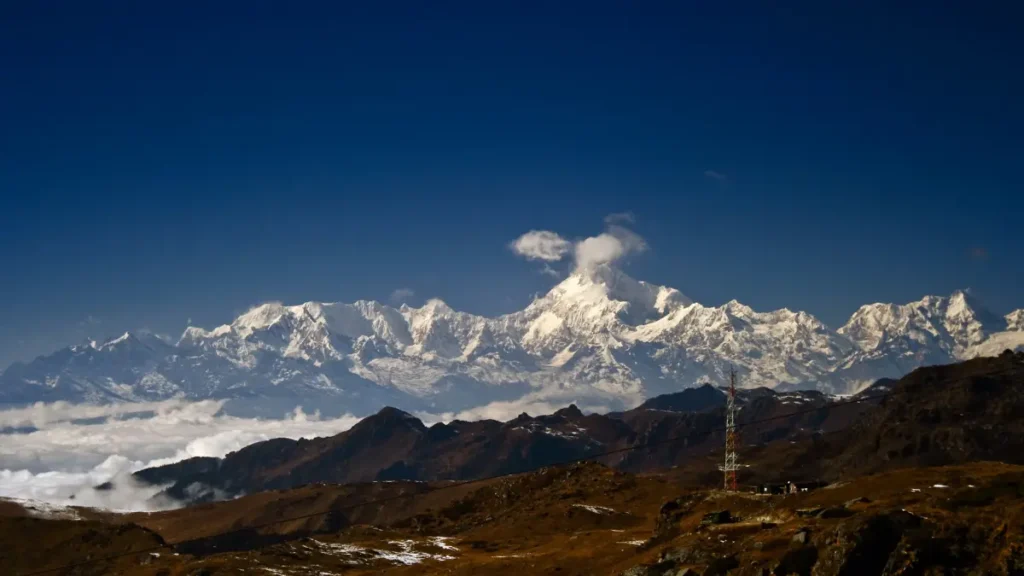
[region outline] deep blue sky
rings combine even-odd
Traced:
[[[385,299],[400,286],[444,299],[457,308],[488,315],[518,309],[554,281],[510,253],[507,243],[530,228],[550,229],[573,238],[599,233],[605,214],[630,210],[651,250],[627,263],[632,276],[673,286],[709,305],[736,298],[758,309],[796,307],[837,325],[865,301],[900,301],[971,286],[999,314],[1024,305],[1024,111],[1020,3],[802,2],[780,11],[775,2],[511,3],[330,2],[325,3],[127,2],[3,2],[0,21],[0,366],[79,340],[145,327],[177,336],[189,317],[198,325],[215,326],[259,301]]]

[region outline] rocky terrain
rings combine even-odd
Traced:
[[[315,482],[165,512],[118,515],[84,509],[34,510],[12,503],[0,505],[0,562],[16,576],[51,567],[64,574],[157,574],[165,576],[231,574],[603,574],[633,576],[723,575],[1024,574],[1024,454],[1019,427],[1024,406],[1024,354],[1010,354],[918,370],[897,382],[878,382],[869,401],[844,405],[857,408],[854,417],[838,415],[843,408],[822,396],[812,410],[791,416],[802,426],[777,425],[789,417],[742,428],[740,492],[719,490],[721,450],[697,440],[693,451],[634,450],[635,456],[605,463],[587,462],[466,483],[451,480]],[[431,430],[399,410],[385,410],[352,436],[376,446],[377,457],[346,452],[361,460],[354,470],[394,470],[389,450],[404,454]],[[659,406],[596,418],[630,428],[653,417],[647,436],[660,425],[657,413],[680,419],[679,429],[697,430],[720,410],[712,388],[690,390],[653,402]],[[318,468],[317,459],[347,443],[339,436],[320,447],[293,452],[270,441],[260,451],[276,446],[279,455],[250,456],[253,471],[242,478],[265,482],[292,475],[285,469],[342,470],[349,466]],[[746,391],[741,412],[775,414],[795,398],[768,391]],[[521,418],[517,424],[565,432],[588,417],[569,408],[551,416]],[[764,493],[763,486],[786,481],[810,482],[811,489],[788,495]],[[92,563],[61,570],[60,566],[85,560]],[[649,467],[649,471],[637,474],[626,470]],[[512,423],[482,423],[487,428]]]
[[[95,563],[52,572],[58,574],[190,575],[251,574],[291,575],[376,574],[546,574],[652,576],[687,574],[732,575],[1020,574],[1024,567],[1024,535],[1021,530],[1023,467],[993,463],[976,463],[958,466],[901,470],[857,478],[798,495],[766,495],[693,487],[669,475],[635,476],[593,464],[551,469],[488,483],[460,493],[435,492],[431,495],[349,510],[342,513],[255,529],[243,527],[342,500],[335,487],[313,486],[282,493],[262,493],[234,501],[170,512],[82,521],[0,516],[0,561],[16,576],[91,558]],[[227,537],[208,537],[225,529],[236,530]]]
[[[675,289],[635,280],[614,267],[600,265],[573,273],[521,311],[493,318],[456,311],[438,299],[419,307],[392,307],[369,301],[348,303],[263,304],[212,330],[189,326],[175,343],[149,334],[133,334],[69,347],[27,363],[13,365],[0,374],[0,402],[15,405],[42,401],[113,402],[168,399],[230,399],[228,410],[279,416],[299,403],[329,413],[370,414],[386,406],[431,413],[456,412],[494,402],[524,399],[616,409],[630,409],[647,399],[706,381],[723,385],[734,366],[744,387],[803,388],[835,393],[853,393],[881,378],[899,378],[919,366],[944,364],[1024,347],[1024,310],[1000,317],[962,290],[947,297],[929,296],[906,305],[870,304],[858,309],[844,326],[834,330],[809,314],[785,309],[760,313],[734,300],[718,307],[695,303]]]

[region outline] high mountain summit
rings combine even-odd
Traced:
[[[211,331],[189,326],[175,345],[150,335],[130,334],[106,342],[69,347],[26,364],[14,364],[0,376],[0,401],[19,403],[60,400],[98,402],[166,399],[171,397],[247,399],[262,407],[303,405],[364,415],[387,405],[433,412],[452,412],[500,401],[524,399],[617,408],[632,406],[648,398],[702,382],[725,383],[730,365],[736,368],[745,387],[813,388],[848,394],[884,377],[898,377],[923,364],[941,364],[1024,346],[1024,309],[999,318],[964,291],[902,305],[874,304],[864,306],[836,331],[809,314],[785,309],[760,313],[734,300],[716,308],[696,303],[674,289],[635,280],[606,264],[577,271],[521,311],[491,318],[456,311],[438,299],[419,307],[392,307],[368,300],[348,303],[264,304]]]

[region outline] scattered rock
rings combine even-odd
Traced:
[[[672,571],[676,568],[676,563],[670,562],[662,562],[652,565],[640,565],[632,567],[623,572],[621,576],[675,576]]]
[[[807,529],[800,529],[792,538],[792,542],[803,545],[808,543],[810,538],[810,531]]]
[[[904,511],[897,511],[845,522],[834,530],[828,537],[829,546],[820,551],[815,573],[829,576],[843,574],[881,574],[889,560],[890,556],[897,547],[905,532],[921,527],[921,518]]]
[[[701,522],[702,525],[712,525],[723,524],[732,522],[732,517],[729,510],[723,510],[719,511],[711,512],[704,515]]]
[[[701,576],[725,576],[729,571],[739,567],[739,563],[735,556],[729,556],[727,557],[719,558],[710,563]]]
[[[853,515],[856,513],[843,506],[831,507],[823,510],[816,516],[819,518],[824,519],[845,518]]]
[[[799,517],[817,517],[824,509],[820,507],[816,508],[797,509],[796,512]]]
[[[712,561],[716,558],[712,552],[703,547],[681,547],[663,551],[658,559],[662,561],[672,562],[676,564],[705,564]]]
[[[813,546],[805,546],[798,549],[788,551],[774,569],[774,573],[787,575],[796,574],[800,576],[811,576],[813,568],[818,558],[818,550]]]

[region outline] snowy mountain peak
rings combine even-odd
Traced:
[[[958,290],[948,297],[927,296],[918,301],[902,305],[880,303],[862,306],[838,332],[848,337],[861,348],[867,350],[875,349],[894,339],[907,338],[921,344],[933,341],[948,352],[961,351],[982,340],[990,333],[1001,331],[1004,325],[1003,321],[989,311],[966,290]]]
[[[113,347],[123,343],[125,343],[134,338],[129,332],[125,332],[124,334],[118,337],[114,338],[108,340],[96,347],[97,349],[101,349],[109,347]]]
[[[635,326],[660,317],[693,302],[675,289],[635,280],[611,265],[597,265],[575,272],[550,290],[547,295],[531,304],[532,309],[550,312],[561,318],[573,327],[593,327],[606,328],[619,324]]]
[[[453,312],[453,309],[440,299],[431,298],[419,309],[424,312],[434,314],[445,314]]]
[[[134,332],[126,332],[118,337],[109,339],[100,344],[92,342],[91,347],[99,351],[128,350],[133,350],[146,349],[160,351],[174,346],[162,337],[147,331]]]
[[[751,316],[756,312],[750,307],[741,303],[737,300],[733,299],[726,303],[722,308],[735,316],[742,317]],[[784,310],[785,312],[789,312],[788,310]]]
[[[232,327],[240,332],[249,332],[266,328],[281,321],[292,311],[278,302],[267,303],[254,307],[237,318],[232,323]]]
[[[612,266],[598,265],[575,271],[523,310],[492,318],[459,312],[436,298],[419,307],[392,307],[376,302],[283,304],[274,302],[256,306],[224,325],[208,330],[189,325],[175,345],[150,334],[131,333],[103,342],[70,347],[0,374],[0,401],[73,400],[105,401],[172,398],[289,398],[309,404],[330,399],[341,409],[377,410],[384,404],[431,411],[454,411],[526,397],[547,401],[570,401],[629,406],[651,396],[704,382],[723,384],[734,366],[744,387],[815,387],[838,392],[852,392],[883,377],[898,377],[924,364],[946,363],[1024,346],[1024,309],[998,318],[964,290],[945,297],[929,296],[907,304],[873,304],[862,307],[836,332],[808,313],[781,309],[762,313],[734,299],[718,307],[693,302],[674,289],[635,280]]]
[[[859,350],[843,361],[834,376],[850,387],[861,387],[869,384],[882,372],[898,377],[922,365],[943,364],[987,353],[990,347],[979,347],[1006,330],[1007,320],[992,313],[968,290],[959,290],[947,297],[927,296],[918,301],[901,305],[889,304],[874,304],[862,306],[838,332],[854,342]],[[1002,346],[993,341],[992,346]]]
[[[1005,316],[1008,331],[1024,331],[1024,309],[1019,309]]]

